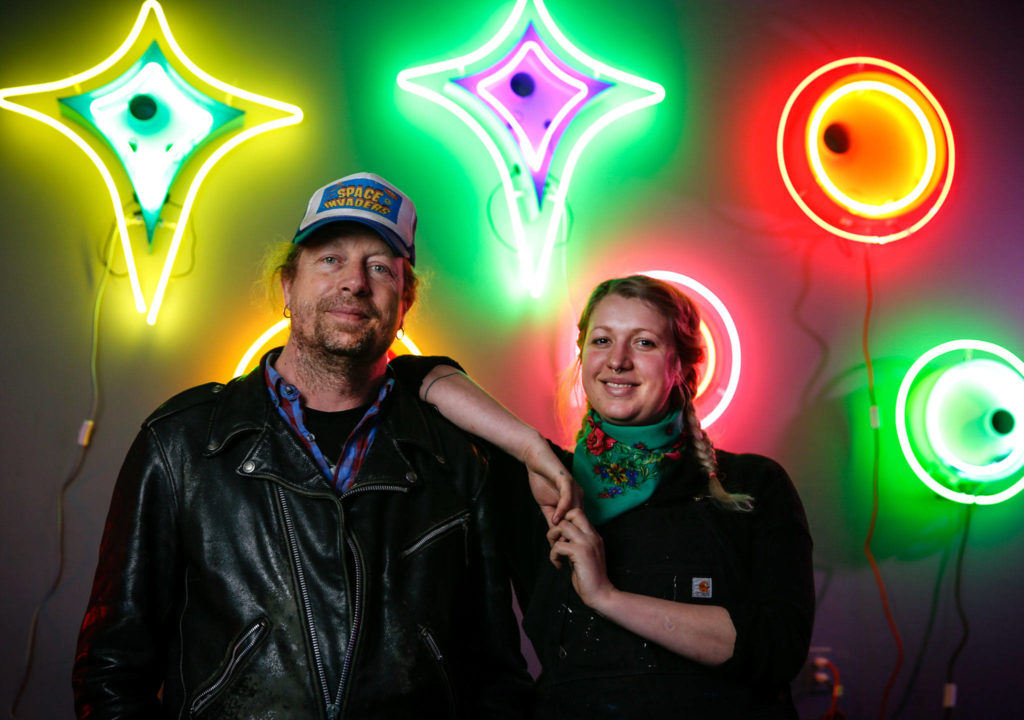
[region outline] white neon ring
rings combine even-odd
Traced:
[[[977,496],[955,491],[940,484],[930,475],[917,458],[910,443],[909,434],[906,421],[906,409],[911,387],[923,368],[934,359],[946,353],[967,350],[979,350],[993,355],[1005,361],[1024,376],[1024,363],[1011,352],[993,343],[964,339],[945,342],[926,352],[913,363],[901,383],[896,400],[895,417],[898,439],[905,458],[914,472],[923,483],[939,495],[955,501],[967,504],[975,503],[981,505],[995,504],[1014,496],[1024,488],[1024,475],[1010,487],[998,493],[986,496]]]
[[[939,419],[932,408],[931,402],[935,397],[941,383],[956,366],[945,369],[931,390],[925,410],[925,429],[929,443],[937,456],[949,466],[956,469],[968,480],[985,482],[991,480],[1001,480],[1024,468],[1024,443],[1020,444],[1002,460],[982,465],[965,461],[950,447],[938,426]],[[999,368],[1001,372],[1012,374],[1012,369],[1000,364],[993,360],[986,359],[983,361]],[[1016,378],[1021,379],[1019,373]]]
[[[719,298],[701,283],[687,276],[671,271],[650,270],[639,273],[649,277],[681,285],[697,293],[715,309],[725,327],[730,342],[731,367],[725,390],[718,402],[701,420],[702,426],[706,428],[715,422],[724,412],[733,399],[738,385],[741,365],[741,355],[738,331],[729,312]]]
[[[834,61],[823,66],[806,77],[790,95],[782,112],[776,137],[776,154],[783,182],[793,201],[814,223],[831,234],[855,241],[882,244],[902,239],[917,231],[931,220],[944,203],[949,193],[955,169],[955,147],[951,127],[943,109],[934,96],[916,77],[894,63],[872,57],[858,56]],[[785,154],[786,129],[790,114],[798,98],[809,85],[828,72],[850,65],[874,65],[889,71],[909,82],[928,102],[940,120],[946,142],[946,161],[945,180],[935,200],[926,212],[913,224],[896,232],[885,235],[875,235],[850,232],[822,218],[809,206],[795,186],[786,163]]]
[[[869,217],[877,217],[899,211],[911,204],[924,193],[935,172],[937,154],[934,132],[919,105],[905,92],[883,82],[872,80],[861,80],[839,87],[823,101],[811,119],[808,127],[807,146],[811,162],[815,175],[832,197],[849,209]],[[829,177],[822,163],[817,141],[817,137],[824,114],[840,99],[846,95],[863,90],[874,90],[893,97],[907,107],[918,122],[925,138],[927,157],[925,169],[916,186],[903,198],[878,205],[857,201],[842,192]]]

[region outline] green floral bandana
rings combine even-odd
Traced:
[[[624,512],[641,504],[650,498],[661,479],[672,471],[680,459],[683,440],[681,411],[673,412],[656,424],[644,426],[620,426],[603,421],[593,409],[584,418],[583,433],[577,444],[573,458],[573,475],[584,491],[584,511],[592,524],[599,525]]]

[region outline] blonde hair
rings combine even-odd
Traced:
[[[635,275],[603,281],[596,286],[589,297],[578,322],[577,346],[580,352],[574,365],[561,379],[559,396],[560,416],[566,418],[565,411],[571,401],[569,396],[580,374],[583,350],[592,315],[598,303],[609,295],[641,300],[669,321],[676,355],[682,369],[670,396],[671,407],[681,410],[687,433],[696,458],[708,479],[707,495],[725,508],[740,511],[752,510],[753,498],[747,494],[727,492],[721,483],[715,450],[697,415],[693,401],[697,386],[697,366],[705,354],[700,327],[700,313],[695,303],[674,285],[643,275]]]

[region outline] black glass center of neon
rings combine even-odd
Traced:
[[[157,104],[152,96],[145,94],[140,94],[134,96],[129,103],[129,110],[132,116],[139,120],[144,121],[151,119],[156,114]]]
[[[849,133],[842,124],[834,123],[825,128],[823,135],[823,139],[826,147],[834,153],[841,154],[846,153],[850,148],[850,140]]]
[[[510,87],[515,94],[521,97],[526,97],[532,94],[535,89],[535,84],[534,80],[530,74],[524,72],[520,72],[513,75],[510,81]]]
[[[992,428],[998,433],[1004,435],[1010,433],[1013,429],[1015,425],[1015,420],[1013,415],[1008,410],[1000,409],[994,412],[991,417]]]

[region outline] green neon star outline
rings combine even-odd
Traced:
[[[187,57],[174,38],[160,4],[155,0],[147,0],[142,6],[136,21],[124,42],[106,59],[92,68],[65,79],[32,85],[0,89],[0,106],[43,122],[67,137],[87,155],[100,172],[111,198],[130,279],[133,297],[137,312],[147,313],[146,322],[151,325],[155,323],[184,231],[200,185],[212,168],[226,153],[246,140],[271,130],[300,123],[304,115],[300,107],[232,86],[211,76],[196,65]],[[286,113],[284,117],[264,122],[227,137],[210,155],[196,173],[187,191],[156,289],[147,308],[136,269],[121,198],[111,173],[104,162],[83,136],[72,127],[51,116],[26,106],[11,102],[8,98],[56,92],[75,87],[104,73],[123,58],[135,45],[151,12],[158,23],[165,42],[179,62],[195,76],[214,88],[229,95]]]
[[[497,168],[505,196],[519,260],[520,281],[533,297],[539,297],[545,284],[557,233],[565,212],[565,203],[572,177],[582,152],[597,133],[614,121],[646,107],[660,103],[666,97],[663,86],[601,63],[574,46],[556,26],[542,0],[517,0],[510,15],[494,37],[476,50],[459,57],[406,69],[398,74],[397,81],[400,88],[444,107],[465,123],[482,142]],[[589,70],[595,78],[611,80],[616,84],[603,93],[609,98],[641,92],[640,96],[623,102],[594,120],[581,133],[561,165],[560,182],[549,196],[553,204],[538,257],[535,263],[532,250],[526,241],[523,217],[517,201],[518,191],[514,185],[511,172],[499,146],[507,142],[489,133],[479,119],[452,98],[448,80],[497,64],[507,51],[509,41],[518,41],[531,19],[543,28],[561,52]],[[526,13],[528,4],[532,6],[533,13]]]

